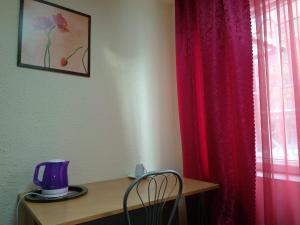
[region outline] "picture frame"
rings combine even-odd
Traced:
[[[20,0],[19,26],[18,39],[17,67],[21,67],[68,74],[87,77],[90,77],[91,33],[91,16],[62,6],[42,0]]]

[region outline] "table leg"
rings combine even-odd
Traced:
[[[207,209],[205,206],[205,193],[201,193],[196,195],[186,197],[187,220],[187,224],[190,225],[208,225]]]
[[[38,225],[34,220],[31,215],[31,214],[27,208],[22,204],[20,206],[20,211],[19,215],[20,225]]]
[[[179,216],[178,214],[179,225],[187,225],[187,216],[186,203],[186,199],[183,197],[182,199],[181,197],[178,208],[178,212]]]

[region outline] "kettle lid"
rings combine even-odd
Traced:
[[[51,160],[46,161],[49,163],[58,163],[69,162],[69,161],[62,159],[53,159]]]

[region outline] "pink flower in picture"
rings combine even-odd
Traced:
[[[53,15],[53,19],[59,30],[63,32],[69,32],[68,25],[67,21],[66,20],[63,16],[62,14],[58,13],[57,15]]]
[[[63,67],[67,65],[68,64],[68,60],[67,59],[63,57],[62,59],[61,57],[60,64],[62,67]]]
[[[81,47],[76,48],[70,55],[66,57],[62,57],[60,60],[60,64],[62,68],[63,67],[67,66],[69,61],[77,52],[83,48],[83,46],[79,46]],[[87,71],[87,66],[85,64],[84,59],[86,55],[88,52],[88,48],[87,48],[83,51],[81,59],[82,65],[85,71],[86,73]]]
[[[46,30],[54,26],[54,25],[53,21],[49,18],[44,16],[39,16],[33,19],[33,27],[37,30]]]

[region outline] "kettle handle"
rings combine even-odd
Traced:
[[[38,177],[39,173],[39,171],[40,167],[45,165],[49,163],[45,162],[42,162],[44,163],[41,163],[37,165],[36,165],[33,179],[33,183],[38,186],[42,187],[42,181],[40,181]]]

